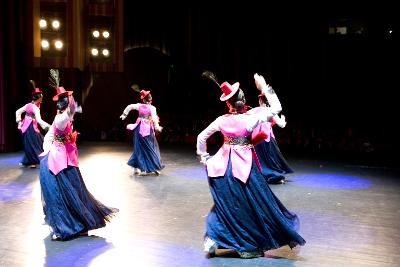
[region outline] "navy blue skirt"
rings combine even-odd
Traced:
[[[254,159],[249,179],[246,184],[237,179],[232,176],[232,169],[230,159],[225,176],[216,178],[208,178],[210,190],[214,201],[214,205],[208,215],[207,220],[207,230],[206,235],[214,241],[221,247],[232,249],[239,252],[249,252],[273,249],[288,245],[292,247],[305,244],[305,240],[297,233],[299,222],[297,215],[287,210],[285,207],[270,189],[264,178],[261,174]]]
[[[107,207],[97,200],[91,194],[87,189],[81,175],[79,168],[70,165],[55,176],[48,168],[48,154],[40,161],[40,182],[41,188],[43,209],[46,223],[51,227],[53,233],[57,238],[64,239],[68,239],[82,232],[99,228],[104,227],[109,220],[114,216],[118,209]]]
[[[280,181],[284,179],[286,174],[292,173],[294,172],[285,159],[282,154],[275,139],[271,137],[270,142],[262,142],[256,145],[255,149],[258,159],[260,163],[261,171],[268,183],[275,183]]]
[[[140,127],[140,122],[134,130],[133,141],[133,152],[130,158],[127,163],[129,165],[135,168],[139,168],[140,170],[148,173],[158,171],[165,167],[161,159],[160,152],[157,140],[154,133],[153,129],[150,130],[150,135],[144,137],[140,135],[139,131]]]
[[[40,155],[43,151],[43,135],[40,133],[36,132],[34,128],[33,123],[32,122],[24,134],[23,132],[22,135],[22,139],[24,151],[24,155],[22,160],[20,161],[24,165],[31,165],[40,164],[39,153]]]

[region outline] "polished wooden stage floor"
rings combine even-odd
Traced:
[[[395,168],[383,168],[354,165],[295,157],[286,158],[296,172],[288,177],[288,183],[283,185],[271,185],[272,189],[288,209],[298,214],[301,222],[300,234],[308,241],[305,246],[291,250],[285,247],[267,252],[263,258],[245,259],[230,257],[206,259],[202,249],[202,242],[205,226],[205,217],[212,204],[204,169],[197,161],[194,148],[160,147],[166,167],[160,176],[137,177],[132,175],[132,169],[126,164],[131,152],[131,145],[124,143],[86,143],[80,145],[80,168],[87,186],[94,196],[107,205],[119,208],[121,212],[104,228],[89,232],[89,236],[63,242],[50,240],[48,227],[44,224],[37,170],[18,167],[22,153],[0,154],[0,266],[183,266],[378,266],[400,266],[400,182],[399,171]]]

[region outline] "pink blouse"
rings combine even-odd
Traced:
[[[139,131],[140,135],[144,137],[150,135],[150,129],[157,129],[160,127],[159,124],[159,119],[157,114],[156,109],[153,105],[149,104],[131,104],[126,107],[124,111],[124,114],[128,114],[131,110],[138,110],[139,114],[138,119],[137,117],[136,123],[132,124],[128,124],[126,128],[129,130],[134,130],[139,124],[140,122],[140,127]]]
[[[208,158],[207,147],[207,139],[216,132],[219,131],[225,136],[232,137],[247,137],[250,139],[253,131],[256,126],[268,121],[281,111],[281,106],[279,100],[276,95],[265,91],[266,96],[272,107],[260,107],[258,111],[253,114],[227,114],[219,117],[197,136],[197,154],[203,158]],[[246,183],[252,167],[253,147],[251,144],[241,145],[235,145],[224,143],[217,153],[205,162],[209,178],[210,177],[219,177],[225,175],[230,157],[232,164],[232,175],[244,183]]]
[[[40,156],[48,154],[48,167],[55,176],[61,171],[69,166],[73,166],[78,167],[78,152],[76,144],[76,132],[73,132],[72,115],[68,115],[68,112],[64,112],[61,114],[56,115],[55,119],[52,126],[48,132],[45,137],[43,148],[44,148],[44,152]]]
[[[38,124],[39,123],[42,128],[48,128],[50,125],[41,119],[40,111],[39,107],[32,103],[27,104],[16,111],[16,120],[17,122],[22,121],[21,122],[20,130],[24,134],[29,127],[32,122],[33,124],[34,130],[39,133]],[[21,121],[21,117],[23,112],[25,112],[25,116],[23,120]]]

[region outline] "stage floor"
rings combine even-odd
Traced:
[[[161,154],[166,167],[160,176],[133,177],[131,167],[126,164],[131,152],[132,145],[125,143],[85,143],[80,145],[80,169],[89,191],[104,204],[121,209],[116,217],[104,228],[89,232],[89,236],[63,242],[50,240],[48,227],[44,224],[38,176],[39,170],[18,167],[22,153],[0,154],[0,266],[119,266],[230,266],[400,266],[400,203],[400,172],[395,169],[350,165],[338,162],[329,162],[296,157],[287,159],[295,171],[284,185],[270,185],[273,191],[288,209],[298,214],[301,224],[300,234],[308,241],[305,246],[291,250],[287,247],[267,252],[263,258],[249,259],[231,258],[205,258],[202,247],[206,216],[212,204],[204,167],[197,161],[194,148],[161,146]]]

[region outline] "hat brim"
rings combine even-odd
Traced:
[[[37,92],[32,92],[32,95],[39,94],[43,94],[43,92],[41,91],[35,91]]]
[[[67,91],[56,95],[53,97],[53,101],[58,101],[60,96],[67,95],[69,96],[73,94],[73,91]]]
[[[220,99],[221,101],[225,101],[232,97],[238,90],[240,85],[240,84],[241,83],[237,82],[232,85],[232,87],[233,89],[230,94],[227,95],[223,94],[221,95]]]
[[[148,95],[150,94],[150,91],[146,91],[142,96],[141,94],[141,99],[143,99]]]

